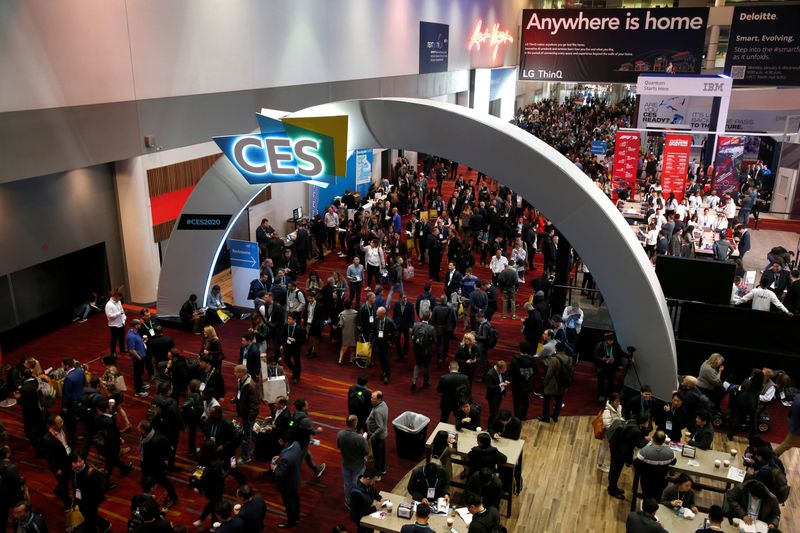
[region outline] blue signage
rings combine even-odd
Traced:
[[[420,21],[419,36],[419,74],[442,72],[447,72],[448,68],[449,44],[449,25],[429,22]]]
[[[590,151],[591,155],[606,155],[608,147],[608,143],[603,141],[592,141]]]
[[[256,242],[231,239],[228,242],[230,253],[230,262],[232,267],[237,267],[259,270],[259,250]]]

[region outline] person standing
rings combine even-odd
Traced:
[[[544,394],[542,415],[537,419],[543,422],[550,422],[550,409],[551,401],[553,404],[553,414],[552,418],[553,422],[557,422],[563,402],[564,395],[569,385],[562,377],[573,371],[571,358],[566,355],[562,344],[558,344],[555,355],[550,359],[543,382],[543,392]]]
[[[388,436],[388,405],[384,402],[382,391],[373,391],[371,398],[373,408],[367,419],[367,433],[372,446],[373,455],[376,469],[381,476],[386,474],[386,445],[385,441]]]
[[[30,501],[23,501],[16,504],[13,510],[12,521],[12,525],[14,533],[48,533],[48,529],[46,523],[42,514],[32,512],[32,505]]]
[[[107,532],[111,530],[111,524],[98,513],[100,506],[105,499],[106,479],[100,471],[88,465],[78,452],[73,450],[69,457],[72,469],[72,492],[73,500],[78,507],[84,519],[83,530],[90,533],[94,533],[98,531]]]
[[[250,485],[244,484],[238,488],[237,495],[241,501],[241,507],[237,516],[244,522],[244,531],[248,533],[252,532],[254,533],[263,531],[267,508],[265,500],[260,494],[254,493]]]
[[[270,236],[274,230],[269,224],[268,219],[264,218],[256,229],[255,235],[259,250],[260,259],[259,263],[261,263],[268,257],[267,246]]]
[[[447,297],[443,295],[439,298],[439,303],[433,309],[431,315],[431,324],[435,329],[436,338],[435,343],[438,356],[437,368],[441,368],[444,361],[448,360],[450,340],[455,330],[457,319],[455,311],[448,303]]]
[[[22,413],[24,433],[30,442],[33,448],[39,453],[40,447],[40,440],[46,429],[45,415],[39,400],[39,392],[38,394],[39,381],[33,375],[31,368],[25,368],[22,374],[23,380],[19,394],[18,401],[22,409]]]
[[[149,384],[145,385],[143,382],[143,375],[145,363],[144,360],[146,356],[146,348],[143,340],[138,331],[139,319],[134,319],[131,323],[131,327],[128,332],[126,338],[127,351],[132,362],[133,366],[134,389],[137,396],[144,397],[148,395],[145,389],[149,388]]]
[[[125,333],[124,329],[126,320],[126,316],[121,302],[119,292],[114,290],[105,306],[105,312],[107,319],[110,332],[110,353],[117,353],[116,348],[118,345],[120,352],[125,352]]]
[[[527,341],[520,342],[520,353],[516,355],[512,358],[509,370],[509,376],[511,384],[514,416],[526,421],[528,412],[531,394],[536,373],[536,361],[533,354],[530,345]]]
[[[61,416],[55,415],[48,420],[49,427],[41,442],[43,452],[47,460],[49,468],[56,481],[55,494],[63,501],[65,510],[69,507],[71,500],[69,493],[69,474],[71,467],[69,459],[69,455],[72,450],[68,442],[68,436],[64,429],[64,421]]]
[[[431,357],[435,346],[436,338],[436,332],[434,327],[429,323],[431,312],[427,310],[422,312],[421,322],[414,324],[412,331],[412,342],[415,359],[415,363],[412,375],[411,391],[416,391],[416,383],[421,372],[423,376],[423,387],[430,387],[430,374],[429,370]]]
[[[510,384],[506,375],[507,366],[506,362],[501,360],[496,363],[486,374],[485,378],[486,388],[486,398],[489,408],[489,414],[487,427],[491,427],[497,417],[502,399],[505,396],[507,388]]]
[[[357,328],[358,312],[352,308],[352,301],[348,299],[344,301],[344,309],[339,313],[338,318],[337,326],[341,331],[341,347],[339,353],[338,364],[342,366],[344,354],[349,354],[348,362],[352,361],[353,351],[356,346],[357,340]]]
[[[790,272],[790,280],[787,286],[786,293],[783,299],[783,304],[791,313],[796,314],[800,313],[800,270],[795,269]]]
[[[335,211],[333,206],[329,206],[324,217],[325,230],[327,241],[327,247],[329,251],[334,251],[336,244],[336,236],[340,222],[339,214]]]
[[[440,421],[446,424],[449,420],[450,414],[459,408],[462,400],[471,396],[471,389],[469,380],[466,375],[459,372],[459,365],[458,361],[451,361],[449,365],[449,373],[441,376],[436,390],[441,394],[440,403]]]
[[[460,291],[463,278],[462,274],[456,270],[456,264],[452,261],[448,261],[448,271],[445,277],[444,285],[445,293],[447,297],[447,301],[450,301],[452,293]]]
[[[256,384],[249,374],[245,365],[237,365],[234,369],[234,374],[236,378],[236,395],[233,402],[236,407],[236,412],[241,422],[242,439],[241,446],[241,455],[240,464],[246,464],[250,462],[250,444],[253,439],[253,425],[257,418],[259,411],[259,399]]]
[[[255,384],[258,385],[259,377],[261,373],[261,351],[256,341],[256,336],[254,332],[248,330],[241,338],[241,346],[240,351],[239,364],[245,366],[246,371],[250,376]]]
[[[394,322],[386,317],[386,311],[385,307],[379,307],[376,312],[373,324],[366,323],[371,327],[371,331],[365,329],[365,338],[370,338],[373,346],[373,355],[378,356],[382,371],[382,379],[384,384],[388,384],[391,374],[391,350],[395,340],[396,328]]]
[[[300,382],[302,366],[301,358],[301,349],[306,339],[306,333],[304,329],[297,324],[298,318],[297,313],[290,313],[287,317],[287,323],[283,330],[282,336],[284,343],[281,348],[286,365],[292,372],[292,382],[296,384]]]
[[[396,345],[397,354],[395,361],[406,360],[409,350],[409,339],[414,323],[414,305],[408,302],[408,297],[403,293],[399,293],[399,301],[394,303],[393,319],[396,331]]]
[[[598,384],[598,402],[605,402],[611,395],[615,388],[615,383],[616,373],[623,355],[620,346],[616,341],[612,332],[605,332],[603,341],[596,344],[593,353]]]
[[[634,467],[638,469],[642,490],[643,498],[653,498],[657,501],[661,500],[662,494],[667,485],[667,474],[670,466],[675,464],[677,460],[673,450],[665,444],[666,436],[665,431],[659,430],[653,435],[651,445],[640,449],[634,460]]]
[[[516,269],[513,264],[506,263],[505,267],[497,276],[497,284],[503,295],[503,302],[502,317],[507,318],[509,311],[513,320],[518,320],[516,313],[516,303],[515,299],[519,280],[518,274]]]
[[[364,274],[364,267],[360,263],[360,259],[357,254],[353,259],[353,263],[347,267],[346,273],[346,277],[349,284],[349,299],[353,302],[355,307],[359,307],[360,303]]]
[[[439,228],[434,227],[431,233],[426,236],[426,247],[428,251],[429,267],[429,279],[439,282],[443,247]]]
[[[648,417],[643,414],[638,414],[632,419],[627,421],[625,425],[610,437],[610,449],[611,461],[608,482],[608,495],[621,500],[625,498],[623,490],[619,489],[618,482],[623,467],[626,463],[630,464],[633,459],[633,452],[635,448],[642,448],[648,444],[650,437],[646,435],[650,423]]]
[[[286,512],[286,520],[278,524],[278,528],[283,529],[292,528],[296,526],[300,519],[300,498],[299,494],[300,482],[300,470],[303,453],[298,442],[292,440],[285,433],[278,436],[278,442],[282,449],[279,455],[272,458],[271,469],[275,474],[276,487],[281,496]]]
[[[337,435],[337,447],[340,451],[342,459],[342,472],[344,488],[345,505],[349,510],[351,505],[350,501],[352,490],[356,485],[360,476],[364,473],[366,466],[366,458],[369,453],[367,442],[357,431],[358,417],[352,414],[346,418],[346,428],[340,431]]]
[[[166,474],[169,461],[172,454],[172,447],[168,439],[154,429],[149,421],[145,419],[138,424],[138,428],[140,436],[140,455],[142,479],[149,478],[166,489],[169,496],[163,507],[170,508],[178,502],[178,496],[173,485]]]
[[[131,462],[123,463],[120,458],[121,446],[121,436],[117,424],[115,409],[115,402],[102,398],[96,402],[99,413],[94,420],[94,434],[91,439],[98,451],[105,461],[105,474],[110,482],[114,467],[118,468],[124,476],[131,472],[133,466]],[[112,483],[109,488],[114,488]]]

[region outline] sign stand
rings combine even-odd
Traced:
[[[233,305],[240,307],[252,307],[252,302],[247,298],[250,284],[253,280],[259,277],[260,268],[259,261],[259,251],[257,243],[249,241],[230,239],[228,243],[230,251],[230,257],[233,291]]]

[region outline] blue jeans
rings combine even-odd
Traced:
[[[250,456],[250,444],[252,440],[252,431],[254,420],[252,421],[242,419],[242,433],[241,456],[242,460],[249,460]]]
[[[396,289],[400,293],[404,293],[403,283],[402,279],[396,283],[392,284],[392,285],[386,298],[386,304],[387,314],[391,310],[391,306],[393,295]]]
[[[350,506],[350,499],[353,488],[356,486],[359,478],[365,471],[365,465],[362,465],[356,468],[350,468],[342,462],[342,474],[343,478],[345,502]]]

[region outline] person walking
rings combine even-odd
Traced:
[[[99,515],[99,507],[105,499],[106,481],[105,476],[98,470],[87,464],[83,458],[77,451],[73,450],[70,454],[70,461],[72,469],[72,490],[73,500],[77,505],[84,519],[83,530],[89,533],[94,533],[98,531],[105,533],[111,531],[111,524],[103,517]]]
[[[349,511],[351,503],[350,501],[352,490],[356,485],[360,476],[364,473],[366,466],[366,459],[369,453],[367,442],[368,441],[357,432],[358,416],[351,414],[346,418],[346,428],[340,431],[337,435],[337,447],[340,451],[342,460],[342,471],[344,490],[345,505]]]
[[[232,401],[236,407],[236,414],[240,418],[242,435],[240,464],[246,464],[250,462],[250,445],[253,438],[253,426],[258,416],[259,410],[259,402],[258,393],[255,381],[248,373],[246,366],[239,364],[234,369],[234,374],[236,378],[236,395]]]
[[[378,307],[374,321],[371,325],[371,331],[365,333],[365,337],[370,338],[373,346],[373,356],[377,356],[382,370],[382,379],[384,384],[388,384],[391,374],[391,365],[392,361],[391,352],[395,339],[396,333],[396,325],[392,320],[387,318],[386,307]]]
[[[300,499],[299,492],[301,476],[300,471],[303,452],[298,442],[292,440],[287,434],[284,433],[278,436],[278,442],[282,449],[278,456],[273,457],[270,467],[275,476],[275,485],[282,498],[286,513],[286,520],[278,524],[279,529],[295,528],[300,519]]]
[[[367,432],[372,448],[375,466],[378,473],[381,476],[386,474],[386,445],[385,441],[388,436],[388,405],[384,402],[382,391],[373,391],[371,398],[373,408],[367,419]]]
[[[542,415],[537,419],[543,422],[550,422],[550,409],[551,401],[553,404],[552,422],[557,422],[561,409],[564,395],[570,384],[565,376],[567,376],[574,371],[571,358],[566,355],[562,344],[558,344],[555,355],[550,359],[543,382],[544,395]]]
[[[140,455],[142,479],[149,478],[166,489],[169,496],[163,507],[170,508],[178,502],[178,496],[176,490],[166,474],[168,465],[172,452],[170,443],[166,436],[159,433],[154,429],[149,421],[145,419],[138,424],[138,428],[140,436]]]
[[[462,399],[471,397],[471,388],[469,380],[467,376],[459,372],[459,365],[458,361],[451,361],[449,365],[449,373],[441,376],[436,390],[441,394],[440,403],[440,422],[447,423],[451,414],[460,406]]]
[[[429,323],[431,312],[428,310],[422,312],[421,322],[414,324],[412,331],[412,342],[415,359],[415,363],[412,375],[411,391],[415,391],[417,387],[416,383],[421,372],[423,376],[423,387],[430,387],[430,371],[429,373],[430,361],[435,347],[436,337],[436,329]]]
[[[489,415],[487,423],[487,427],[491,427],[497,417],[502,399],[505,395],[508,387],[510,383],[507,379],[507,362],[500,360],[486,374],[485,378],[486,388],[486,399],[489,406]]]

